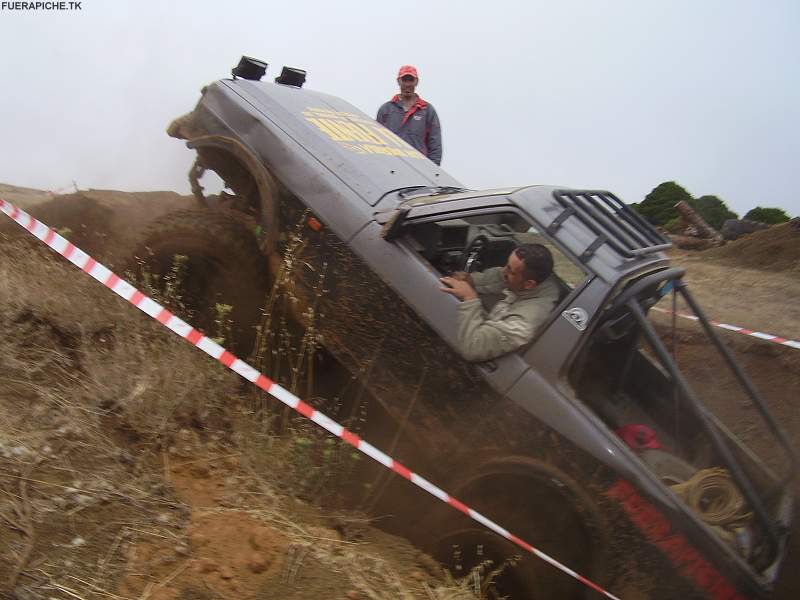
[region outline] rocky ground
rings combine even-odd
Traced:
[[[381,532],[362,514],[322,510],[307,500],[330,486],[345,458],[313,430],[298,424],[292,436],[275,436],[270,407],[232,374],[127,305],[7,223],[0,223],[0,540],[0,589],[10,598],[108,598],[174,600],[228,598],[465,599],[480,596],[480,577],[455,580],[404,540]],[[707,253],[675,251],[674,261],[687,268],[689,285],[711,318],[795,339],[800,338],[800,258],[791,253],[800,248],[800,233],[774,235]],[[141,226],[167,212],[193,205],[194,199],[170,193],[130,193],[88,190],[53,199],[48,193],[0,184],[0,197],[12,201],[60,231],[74,243],[111,266],[120,265]],[[723,332],[796,445],[800,445],[800,351]],[[696,381],[708,380],[706,348],[699,344],[692,322],[681,322],[679,355],[683,366]],[[758,445],[758,431],[748,429],[753,410],[729,401],[723,384],[715,397],[724,420]],[[800,590],[792,565],[800,564],[800,552],[794,543],[776,598],[796,598]],[[769,459],[776,450],[768,446],[758,449]]]

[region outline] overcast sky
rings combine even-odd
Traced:
[[[472,189],[541,183],[612,190],[629,202],[640,201],[656,184],[674,179],[695,196],[715,193],[740,215],[757,205],[783,207],[792,215],[800,215],[797,168],[800,145],[800,5],[797,0],[744,1],[563,1],[398,2],[138,1],[82,0],[81,11],[0,11],[0,182],[45,189],[86,188],[189,191],[186,176],[193,154],[163,132],[172,118],[192,109],[204,84],[228,76],[242,53],[269,61],[271,78],[286,64],[308,70],[307,87],[342,97],[372,115],[395,91],[397,66],[410,62],[420,70],[420,94],[435,106],[443,123],[444,169]]]

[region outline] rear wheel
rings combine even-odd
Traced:
[[[547,474],[521,476],[514,473],[493,473],[462,486],[456,497],[514,534],[568,567],[591,579],[598,577],[601,570],[603,531],[582,502],[578,501],[567,486],[555,485],[556,480]],[[576,580],[486,528],[448,507],[443,507],[431,521],[431,530],[440,532],[429,545],[431,554],[459,578],[471,574],[480,585],[482,597],[489,599],[507,598],[511,600],[544,599],[579,599],[591,597],[591,591]]]
[[[253,230],[244,217],[230,210],[195,209],[173,213],[150,226],[137,245],[131,270],[139,283],[162,303],[208,335],[219,337],[236,353],[245,356],[252,350],[269,277],[267,261],[259,250]]]

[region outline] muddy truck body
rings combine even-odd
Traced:
[[[257,289],[268,314],[277,311],[276,289],[280,288],[293,321],[357,380],[360,392],[333,402],[310,398],[319,408],[394,457],[526,541],[623,597],[744,598],[768,596],[783,558],[792,505],[790,487],[796,461],[785,436],[689,294],[680,269],[669,266],[666,239],[610,192],[539,185],[486,191],[472,191],[352,105],[336,97],[302,88],[303,72],[287,69],[272,84],[242,70],[243,59],[236,76],[207,85],[195,110],[173,122],[168,131],[198,152],[190,177],[200,208],[158,224],[141,246],[153,268],[164,272],[171,254],[185,254],[201,273],[196,293],[204,286],[241,312],[235,317],[246,323],[256,304],[241,287]],[[506,541],[393,475],[382,476],[375,466],[366,503],[387,530],[404,534],[453,568],[504,564],[490,585],[493,594],[516,598],[593,597],[596,593],[532,556],[503,563],[519,552]],[[528,242],[544,243],[553,252],[560,299],[532,341],[519,350],[486,362],[467,362],[457,351],[457,299],[441,292],[439,277],[456,270],[479,270],[504,264],[513,247]],[[683,376],[649,314],[656,302],[679,296],[693,308],[712,352],[719,352],[787,459],[780,470],[763,462],[719,420]],[[225,181],[226,192],[206,197],[200,176],[211,169]],[[737,504],[726,520],[713,512],[721,493]],[[251,324],[238,322],[248,351],[252,346]],[[270,272],[267,282],[258,281],[260,268]]]

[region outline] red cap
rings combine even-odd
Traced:
[[[398,79],[406,75],[411,75],[416,79],[420,78],[418,76],[417,70],[414,66],[410,65],[404,65],[400,67],[398,74]]]

